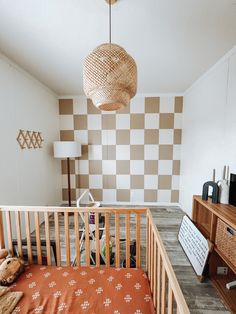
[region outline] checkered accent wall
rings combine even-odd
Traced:
[[[92,103],[84,97],[79,97],[72,99],[59,99],[60,123],[60,140],[78,140],[82,145],[82,157],[71,161],[72,199],[76,199],[85,189],[90,189],[95,199],[105,202],[129,202],[133,203],[158,202],[177,203],[179,199],[180,158],[183,97],[145,97],[137,96],[131,102],[130,106],[117,112],[102,112],[94,107]],[[63,191],[63,200],[67,200],[67,190],[66,161],[62,161]]]

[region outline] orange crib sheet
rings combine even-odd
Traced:
[[[14,314],[31,313],[37,314],[70,313],[75,314],[79,313],[100,314],[106,313],[117,314],[145,314],[154,313],[154,308],[149,283],[145,273],[142,269],[118,268],[105,268],[75,267],[62,267],[33,265],[28,267],[11,289],[14,291],[23,291],[25,294],[15,309]]]

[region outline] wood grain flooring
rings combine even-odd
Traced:
[[[154,220],[162,238],[172,265],[188,305],[191,313],[196,314],[222,314],[231,313],[226,310],[224,305],[210,282],[199,283],[194,271],[190,264],[177,239],[177,236],[179,228],[184,212],[176,207],[152,207],[151,209]],[[141,252],[142,266],[144,266],[145,258],[146,228],[145,229],[146,219],[143,215],[141,218]],[[64,224],[64,215],[59,215],[60,229],[61,251],[61,260],[65,262]],[[71,251],[72,261],[75,257],[75,245],[74,222],[73,216],[69,216],[69,220]],[[120,238],[126,239],[125,228],[125,217],[120,214],[120,223],[121,229],[120,234]],[[130,225],[131,235],[131,239],[135,239],[135,229],[136,223],[135,218],[131,215]],[[110,234],[115,236],[115,221],[113,216],[111,214],[110,221]],[[54,217],[50,216],[49,220],[50,226],[50,234],[52,240],[54,237]],[[121,246],[121,262],[125,257],[125,242]],[[44,228],[44,224],[41,224],[40,231],[43,239],[45,233]],[[82,253],[81,261],[83,265],[84,258]]]

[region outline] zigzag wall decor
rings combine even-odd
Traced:
[[[17,137],[17,141],[21,149],[25,149],[27,148],[29,149],[34,148],[32,149],[42,148],[42,142],[44,141],[42,137],[41,132],[31,131],[25,131],[21,129],[20,129]]]

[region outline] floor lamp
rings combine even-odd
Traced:
[[[71,193],[70,174],[70,158],[74,158],[82,156],[81,155],[81,144],[75,141],[58,141],[54,142],[54,157],[56,158],[65,159],[66,157],[67,161],[67,166],[68,186],[68,197],[69,205],[71,208]]]

